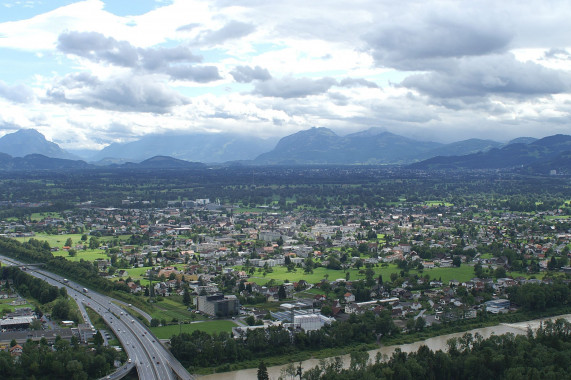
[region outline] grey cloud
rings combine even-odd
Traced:
[[[85,72],[79,73],[73,73],[66,76],[60,80],[59,84],[64,87],[68,89],[72,89],[86,87],[93,87],[101,83],[99,79],[95,76],[89,73]]]
[[[340,86],[345,87],[363,87],[374,88],[378,88],[378,86],[376,83],[366,80],[362,78],[352,78],[348,77],[343,79],[342,79],[339,84]]]
[[[141,66],[150,71],[159,70],[166,67],[172,63],[177,63],[200,62],[202,61],[201,57],[193,55],[188,48],[179,46],[174,48],[163,48],[143,49],[139,49],[141,60]]]
[[[213,66],[172,66],[164,71],[173,79],[185,80],[189,80],[200,83],[206,83],[220,79],[221,79],[217,67]]]
[[[249,83],[255,80],[262,80],[260,81],[268,80],[272,78],[268,70],[257,66],[253,68],[249,66],[237,66],[230,73],[237,82],[242,83]]]
[[[103,81],[84,82],[82,86],[78,86],[82,83],[72,79],[66,78],[47,91],[47,99],[53,102],[73,104],[88,107],[121,111],[128,111],[166,113],[174,106],[186,104],[190,102],[184,97],[163,84],[155,81],[151,78],[145,78],[128,76],[115,78]],[[73,83],[73,88],[65,86]]]
[[[237,21],[231,21],[219,30],[202,33],[198,42],[211,45],[222,43],[228,40],[240,38],[252,33],[255,29],[254,25]]]
[[[139,56],[136,48],[125,41],[118,41],[111,37],[106,37],[98,32],[68,32],[60,35],[58,39],[58,49],[63,52],[87,58],[91,60],[99,62],[103,61],[115,65],[127,67],[134,67],[138,64]]]
[[[345,106],[349,104],[349,98],[346,96],[339,93],[331,93],[329,94],[328,95],[330,99],[331,99],[333,103],[339,106]]]
[[[429,73],[412,75],[403,80],[401,84],[406,87],[415,89],[427,95],[442,98],[465,97],[481,97],[493,94],[497,94],[505,96],[532,96],[561,93],[568,91],[571,87],[571,76],[566,73],[544,67],[535,63],[518,61],[510,54],[477,57],[467,57],[460,60],[453,68]]]
[[[203,83],[220,79],[217,67],[213,66],[192,66],[193,63],[201,62],[201,57],[194,55],[188,47],[180,46],[169,48],[152,48],[144,49],[135,47],[124,41],[119,41],[96,32],[70,32],[59,35],[58,48],[62,52],[83,57],[96,62],[105,62],[113,65],[127,67],[146,73],[157,73],[169,75],[174,79],[184,79]]]
[[[551,49],[546,52],[545,52],[544,56],[547,58],[554,58],[567,60],[571,58],[571,54],[565,49],[555,48],[551,48]]]
[[[176,31],[189,31],[199,26],[201,24],[196,23],[192,23],[190,24],[184,25],[177,28]]]
[[[365,41],[370,49],[378,65],[386,67],[393,67],[405,70],[420,70],[437,67],[447,63],[447,59],[468,56],[474,56],[504,51],[512,38],[511,33],[500,27],[491,27],[485,23],[481,25],[472,21],[461,20],[455,21],[435,19],[404,26],[386,25],[364,36]]]
[[[28,103],[32,101],[34,97],[33,92],[31,88],[27,86],[19,84],[14,86],[10,86],[0,80],[0,97],[4,98],[11,101],[18,103]]]
[[[270,80],[256,83],[253,93],[262,96],[286,98],[303,98],[308,96],[321,94],[326,92],[337,83],[333,78],[328,77],[316,80],[309,78],[299,78],[285,77],[279,79],[275,78]]]

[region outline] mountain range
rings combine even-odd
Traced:
[[[198,162],[215,163],[237,163],[245,165],[363,165],[407,165],[414,169],[493,169],[527,167],[535,171],[571,171],[571,136],[565,135],[549,136],[539,140],[529,137],[520,137],[505,144],[492,140],[472,139],[446,144],[429,141],[420,141],[391,133],[381,128],[373,128],[341,137],[328,128],[310,128],[282,138],[278,142],[228,134],[154,135],[124,144],[112,144],[104,149],[91,155],[88,163],[67,152],[35,130],[20,130],[0,138],[0,164],[0,170],[65,169],[85,169],[103,166],[122,168],[197,168],[206,166]]]
[[[267,151],[276,143],[277,139],[264,139],[253,137],[219,133],[200,133],[202,134],[173,135],[169,134],[163,135],[147,135],[136,141],[125,143],[113,143],[85,159],[102,164],[117,163],[130,161],[139,162],[154,156],[168,156],[182,160],[215,163],[240,160],[249,160]]]

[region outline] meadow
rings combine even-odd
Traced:
[[[191,334],[193,331],[200,330],[210,334],[224,331],[230,333],[233,327],[237,327],[237,324],[231,321],[225,320],[212,321],[196,322],[189,324],[172,325],[150,328],[153,333],[160,339],[170,339],[174,335],[176,335],[182,332]]]

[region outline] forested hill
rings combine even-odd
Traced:
[[[554,135],[533,142],[528,144],[522,143],[516,143],[508,145],[500,149],[495,148],[485,152],[481,152],[459,156],[452,156],[448,157],[440,156],[431,158],[421,162],[410,165],[411,168],[418,169],[498,169],[522,167],[527,167],[538,170],[547,171],[553,170],[560,171],[567,171],[571,170],[569,156],[571,153],[571,136],[567,135]]]

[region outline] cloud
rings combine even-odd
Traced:
[[[64,53],[71,54],[86,58],[95,62],[105,62],[117,66],[134,67],[138,64],[139,56],[136,48],[126,41],[118,41],[111,37],[106,37],[98,32],[68,32],[60,35],[58,39],[58,44],[57,48]]]
[[[30,87],[20,84],[14,86],[10,86],[0,80],[0,97],[7,99],[16,103],[28,103],[32,101],[34,97],[32,89]]]
[[[270,80],[256,83],[253,93],[261,96],[285,98],[302,98],[313,95],[318,95],[326,92],[333,86],[338,83],[335,79],[327,77],[319,79],[285,77],[279,79],[275,78]]]
[[[431,96],[442,98],[469,97],[482,97],[490,95],[515,96],[537,96],[555,94],[566,92],[571,89],[571,77],[568,73],[547,68],[532,62],[521,62],[516,60],[512,54],[503,54],[478,57],[468,57],[458,60],[455,65],[443,70],[428,73],[411,75],[402,81],[401,85]]]
[[[221,79],[217,67],[213,66],[172,66],[165,69],[164,72],[169,75],[173,79],[184,80],[188,80],[200,83],[206,83]]]
[[[237,66],[230,73],[237,82],[242,83],[249,83],[255,80],[259,80],[263,81],[268,80],[272,78],[268,70],[259,66],[253,68],[249,66]]]
[[[373,88],[377,88],[379,87],[376,83],[366,80],[362,78],[352,78],[348,77],[343,79],[342,79],[339,84],[340,86],[345,87],[362,87]]]
[[[505,51],[512,38],[512,34],[500,26],[460,19],[456,20],[437,18],[431,18],[413,23],[399,25],[385,24],[363,37],[372,55],[379,66],[396,68],[404,70],[421,70],[437,67],[446,63],[447,59],[468,56],[475,56]]]
[[[183,25],[177,28],[176,31],[190,31],[201,25],[198,23],[191,23],[189,24]]]
[[[551,58],[568,60],[571,58],[571,54],[565,49],[557,48],[552,48],[550,49],[544,53],[544,57],[547,58]]]
[[[151,77],[131,76],[116,77],[105,80],[100,80],[88,74],[72,74],[62,79],[46,92],[47,100],[56,103],[63,103],[95,108],[128,112],[134,111],[139,112],[165,113],[170,111],[172,107],[186,104],[190,101],[162,83],[158,82]]]
[[[214,31],[202,32],[198,39],[200,43],[208,45],[213,45],[220,44],[228,40],[241,38],[252,33],[256,29],[254,25],[233,20],[228,23],[220,29]]]
[[[118,41],[111,37],[107,37],[99,33],[93,32],[68,32],[60,35],[58,41],[58,49],[65,53],[82,57],[94,62],[102,62],[117,66],[130,68],[147,73],[159,73],[169,75],[172,79],[187,80],[204,83],[221,79],[217,66],[196,66],[192,64],[202,61],[201,57],[194,55],[188,47],[180,46],[169,48],[137,48],[125,41]]]

